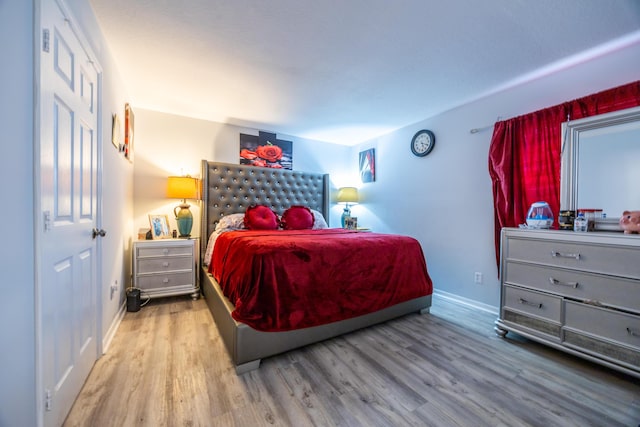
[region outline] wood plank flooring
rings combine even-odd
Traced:
[[[126,314],[107,354],[98,361],[65,422],[67,426],[403,426],[640,426],[640,380],[543,346],[510,333],[502,340],[493,331],[495,316],[436,297],[430,314],[408,316],[264,360],[260,368],[241,376],[236,375],[204,300],[193,301],[187,296],[153,300],[139,312]]]

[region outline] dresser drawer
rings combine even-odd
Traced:
[[[613,361],[621,363],[633,369],[640,369],[640,316],[633,315],[570,301],[566,301],[566,316],[564,330],[564,344]]]
[[[518,260],[554,266],[563,267],[618,276],[640,279],[640,248],[636,247],[565,242],[565,241],[510,238],[507,246],[505,255],[507,260]]]
[[[504,280],[507,283],[547,292],[575,299],[587,300],[611,307],[623,309],[640,313],[640,281],[577,271],[555,267],[511,261],[507,261],[503,270]]]
[[[191,257],[167,257],[163,258],[145,258],[137,260],[137,267],[136,274],[140,274],[162,272],[185,270],[190,271],[193,269],[193,261]]]
[[[571,301],[565,301],[565,327],[600,337],[604,339],[635,347],[640,351],[640,316],[630,314]]]
[[[503,290],[504,294],[504,298],[503,303],[504,309],[509,309],[531,315],[558,323],[561,323],[561,318],[562,298],[556,296],[514,287],[506,285]]]
[[[195,286],[193,279],[193,272],[185,272],[183,273],[151,274],[136,277],[137,283],[137,287],[142,290],[162,287],[164,288],[176,286]]]
[[[173,246],[147,246],[149,247],[141,246],[137,246],[137,258],[158,257],[185,256],[193,256],[193,246],[194,245],[190,244],[186,246],[171,245]]]

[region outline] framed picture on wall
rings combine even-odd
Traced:
[[[112,114],[112,143],[119,152],[121,148],[121,128],[120,117],[116,114]]]
[[[375,182],[375,148],[370,149],[366,150],[359,153],[359,171],[362,183]]]
[[[124,119],[125,123],[124,146],[124,155],[129,161],[133,162],[133,158],[134,130],[134,115],[129,103],[125,104],[125,105],[125,114]]]
[[[281,140],[277,138],[275,133],[272,133],[259,131],[259,136],[252,135],[240,134],[240,164],[271,168],[284,169],[292,170],[292,141]]]
[[[149,214],[149,220],[151,228],[152,239],[166,239],[171,238],[171,233],[170,233],[168,217],[167,215],[159,214]]]

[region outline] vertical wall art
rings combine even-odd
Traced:
[[[375,148],[370,149],[366,150],[359,153],[359,171],[362,183],[375,182]]]
[[[264,132],[260,131],[258,136],[244,134],[240,133],[240,164],[282,169],[292,169],[292,142],[284,140],[277,139],[275,133]]]
[[[117,150],[120,151],[121,141],[121,128],[120,117],[116,114],[112,114],[112,143]]]
[[[129,161],[133,162],[133,154],[134,132],[134,115],[132,110],[128,102],[125,106],[125,124],[124,147],[124,155]]]

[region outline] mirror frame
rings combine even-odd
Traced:
[[[561,198],[560,202],[561,210],[577,210],[578,189],[577,188],[579,167],[578,162],[578,157],[580,145],[580,137],[583,132],[603,128],[640,121],[640,106],[598,115],[572,121],[562,122],[561,139],[562,143],[561,152]]]

